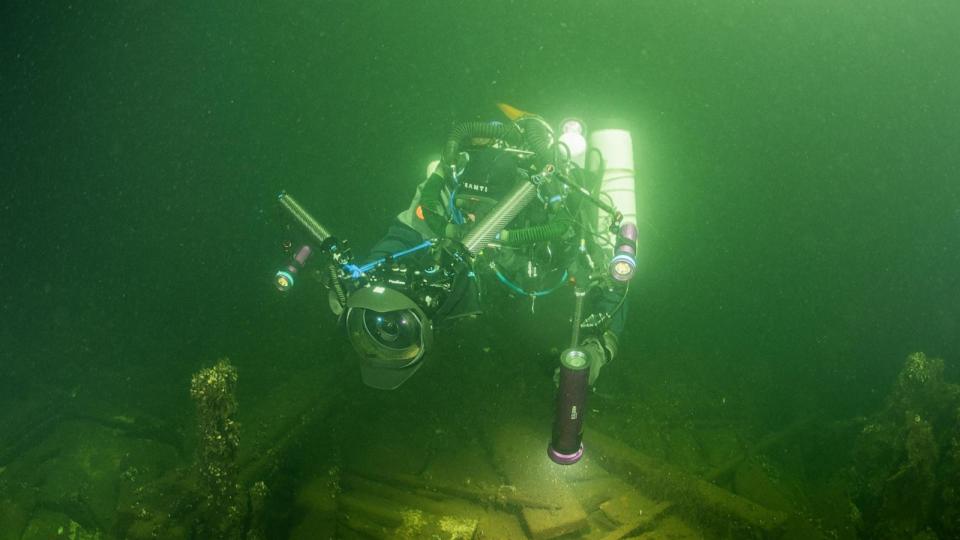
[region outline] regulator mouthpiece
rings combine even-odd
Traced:
[[[279,292],[285,292],[291,289],[295,283],[295,278],[301,268],[303,268],[312,253],[312,248],[308,245],[303,245],[297,252],[287,266],[277,271],[274,277],[274,283]]]
[[[577,462],[583,457],[582,429],[589,374],[589,357],[583,350],[572,348],[562,352],[560,375],[552,437],[547,452],[550,459],[559,465],[569,465]]]
[[[636,253],[638,232],[636,226],[632,223],[627,222],[622,225],[617,235],[617,245],[612,259],[609,266],[610,275],[615,281],[625,282],[630,280],[634,276],[636,268]]]

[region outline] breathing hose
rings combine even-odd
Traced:
[[[570,227],[568,223],[562,222],[553,222],[547,224],[518,229],[504,230],[500,232],[499,239],[506,244],[514,245],[553,240],[558,239],[566,233]]]
[[[529,149],[535,153],[538,167],[542,167],[552,160],[551,145],[551,141],[552,135],[547,126],[538,119],[531,118],[525,123],[524,130],[524,140],[529,147]]]
[[[339,268],[334,264],[332,263],[328,265],[328,274],[330,281],[331,287],[335,294],[341,306],[345,306],[346,304],[347,297],[339,278]]]
[[[452,129],[447,138],[442,153],[443,162],[449,166],[456,163],[461,145],[465,140],[473,138],[483,138],[500,139],[514,146],[519,146],[521,142],[521,136],[515,125],[496,122],[484,122],[474,121],[459,123]]]

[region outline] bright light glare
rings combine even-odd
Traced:
[[[585,127],[582,122],[576,119],[568,119],[563,122],[561,128],[561,133],[563,134],[572,133],[583,136],[585,132]]]
[[[561,135],[559,139],[569,150],[571,156],[579,156],[585,153],[587,145],[586,139],[580,134],[573,132],[566,132]]]

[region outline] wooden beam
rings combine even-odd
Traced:
[[[559,510],[559,505],[535,499],[517,491],[511,486],[484,486],[452,484],[433,480],[429,481],[418,476],[399,473],[372,473],[360,471],[350,471],[355,476],[391,485],[402,486],[420,491],[438,493],[463,499],[485,505],[493,505],[502,507],[523,508],[532,508],[548,510]]]
[[[767,451],[788,441],[803,432],[813,421],[817,417],[811,416],[794,422],[781,431],[766,435],[742,454],[729,460],[706,474],[703,479],[716,483],[723,483],[729,480],[741,463],[752,456]]]
[[[783,512],[771,510],[676,468],[645,455],[617,440],[592,429],[587,429],[584,436],[585,445],[600,459],[601,465],[639,487],[643,493],[662,499],[674,501],[680,509],[695,510],[698,517],[726,526],[733,524],[769,533],[775,530],[785,522],[788,516]]]
[[[633,518],[626,521],[609,533],[599,540],[620,540],[636,531],[636,530],[651,524],[663,514],[673,504],[669,502],[661,502],[656,504],[647,511],[639,514]]]

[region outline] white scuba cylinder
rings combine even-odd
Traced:
[[[598,149],[603,157],[605,167],[599,189],[601,200],[611,204],[623,215],[623,222],[638,223],[636,193],[636,185],[632,137],[629,131],[621,129],[602,129],[590,133],[590,147]],[[612,216],[600,210],[597,217],[597,231],[607,231],[611,224]],[[611,245],[616,241],[616,234],[610,234]]]

